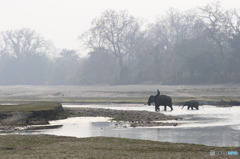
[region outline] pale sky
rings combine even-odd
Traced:
[[[153,22],[157,17],[163,15],[170,7],[183,11],[195,8],[214,1],[216,0],[83,0],[13,0],[0,0],[0,31],[12,30],[26,28],[33,29],[47,40],[51,40],[56,47],[62,49],[64,48],[69,49],[80,49],[80,42],[78,38],[82,33],[90,28],[91,22],[95,17],[100,16],[102,12],[108,9],[121,10],[127,10],[129,14],[142,19],[147,22]],[[222,0],[223,8],[240,8],[240,1],[236,0]]]

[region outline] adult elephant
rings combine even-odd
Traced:
[[[151,103],[155,103],[155,111],[159,111],[159,109],[160,111],[159,106],[163,105],[161,106],[164,106],[164,111],[168,110],[167,109],[167,105],[168,106],[171,108],[171,112],[173,110],[172,105],[172,98],[168,96],[164,95],[160,95],[158,92],[158,94],[154,96],[152,94],[149,98],[148,100],[148,104],[150,107]]]
[[[186,106],[188,106],[187,110],[188,108],[188,111],[190,107],[193,111],[193,107],[194,108],[198,110],[199,110],[199,102],[194,100],[190,100],[192,101],[186,101],[183,105],[182,109]]]

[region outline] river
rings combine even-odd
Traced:
[[[183,110],[180,106],[174,106],[174,111],[170,111],[164,112],[161,107],[161,113],[182,117],[184,120],[178,121],[182,125],[171,127],[172,126],[156,127],[139,127],[135,128],[129,127],[129,123],[120,123],[112,122],[110,118],[100,117],[78,117],[61,120],[52,121],[49,123],[53,125],[58,124],[64,125],[61,128],[30,131],[24,132],[16,132],[19,134],[47,134],[63,136],[69,136],[81,138],[84,137],[93,137],[98,136],[115,137],[137,139],[160,141],[165,141],[175,143],[190,143],[207,145],[212,146],[240,146],[240,106],[230,107],[218,107],[205,105],[200,107],[200,110],[187,110],[186,106]],[[84,107],[101,108],[123,110],[142,110],[153,111],[155,107],[137,104],[121,104],[99,105],[87,105],[67,104],[63,104],[63,107]],[[167,121],[170,122],[177,122],[175,121]]]

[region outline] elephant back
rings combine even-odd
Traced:
[[[157,96],[156,101],[157,102],[160,104],[166,104],[167,105],[172,104],[172,98],[170,96],[164,95],[159,95],[161,96]]]
[[[188,105],[189,106],[199,106],[199,102],[194,100],[190,100],[192,101],[188,101],[184,103],[184,106]]]

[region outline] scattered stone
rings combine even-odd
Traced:
[[[157,121],[176,120],[180,120],[182,119],[177,117],[171,116],[167,116],[163,114],[156,112],[140,111],[136,111],[116,110],[111,109],[95,108],[68,108],[65,110],[69,113],[70,117],[101,117],[99,116],[105,117],[109,117],[116,121],[115,128],[126,128],[130,126],[130,127],[149,126],[149,127],[154,126],[177,126],[177,124],[176,123],[156,122],[153,121]]]

